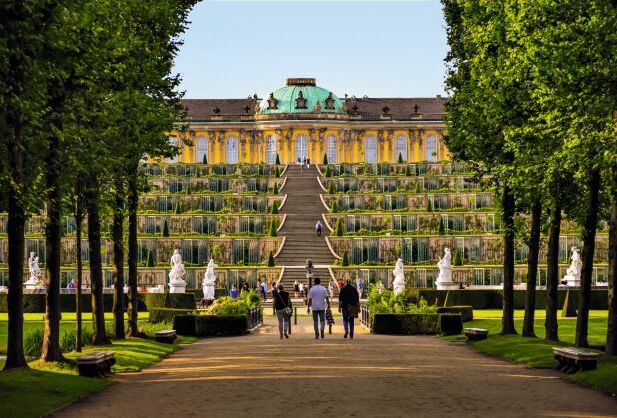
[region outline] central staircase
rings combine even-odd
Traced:
[[[321,214],[326,211],[319,196],[323,192],[317,180],[319,173],[314,165],[309,168],[304,167],[302,171],[299,165],[289,165],[285,173],[286,181],[283,191],[287,196],[286,200],[281,212],[287,215],[284,225],[278,233],[282,236],[286,236],[284,247],[275,259],[277,266],[286,267],[281,282],[287,291],[293,291],[293,281],[301,281],[307,284],[305,265],[307,259],[311,259],[315,268],[313,277],[321,279],[323,285],[327,287],[330,277],[327,267],[316,267],[318,266],[327,266],[333,263],[334,258],[324,238],[329,234],[327,227],[323,226],[322,236],[318,237],[315,231],[315,225],[318,219],[324,224]]]

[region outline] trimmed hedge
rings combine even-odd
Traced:
[[[195,332],[197,336],[238,336],[246,334],[248,331],[247,316],[227,316],[205,315],[199,315],[195,317]]]
[[[441,333],[448,335],[459,334],[462,330],[462,318],[460,314],[447,314],[432,313],[428,314],[375,314],[372,323],[372,332],[376,334],[399,335],[433,335]]]
[[[195,320],[196,316],[194,315],[176,315],[173,319],[173,329],[175,329],[177,334],[184,335],[195,336],[196,334]]]
[[[475,309],[502,309],[503,290],[499,289],[475,289],[453,290],[417,289],[418,297],[422,297],[427,301],[429,305],[434,305],[437,300],[441,304],[446,298],[446,294],[448,294],[448,304],[458,306],[464,305],[471,306]],[[608,309],[608,289],[593,289],[591,292],[590,309],[599,310],[604,310]],[[514,309],[524,309],[526,292],[525,290],[514,290]],[[546,290],[542,289],[536,290],[536,309],[546,309]],[[558,290],[558,306],[562,307],[565,299],[566,289]]]
[[[162,322],[171,323],[174,321],[174,317],[178,315],[185,315],[189,314],[195,310],[193,309],[164,308],[151,308],[149,311],[149,323],[158,323]]]
[[[437,313],[456,313],[461,314],[462,318],[462,322],[466,322],[473,321],[473,307],[469,306],[449,306],[445,307],[441,307],[437,308]]]
[[[45,294],[23,294],[24,313],[45,313]],[[76,294],[60,294],[60,306],[61,312],[75,312],[76,308]],[[112,312],[114,294],[103,294],[103,307],[105,312]],[[91,294],[82,294],[82,312],[91,312]],[[0,294],[0,312],[4,313],[8,312],[7,299],[7,294]],[[148,310],[144,301],[144,295],[139,295],[139,303],[138,310],[143,311]],[[124,302],[126,307],[128,303],[128,299],[125,294]]]

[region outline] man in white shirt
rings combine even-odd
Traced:
[[[312,308],[313,320],[314,324],[315,338],[318,339],[320,335],[322,339],[324,338],[325,322],[325,316],[326,304],[329,310],[330,308],[330,303],[327,290],[320,283],[320,278],[314,278],[314,284],[310,289],[308,293],[308,304],[307,313],[310,312],[311,306]],[[320,328],[318,325],[318,318],[319,322]]]

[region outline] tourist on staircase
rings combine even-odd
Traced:
[[[340,290],[339,297],[339,312],[341,312],[343,317],[344,332],[344,338],[350,337],[351,340],[354,336],[354,319],[358,317],[360,296],[357,289],[351,284],[351,280],[347,278],[346,285]]]
[[[318,339],[320,335],[322,339],[324,338],[325,322],[325,316],[326,304],[328,309],[330,309],[330,302],[326,288],[321,285],[320,278],[314,278],[314,284],[310,289],[308,293],[308,304],[307,313],[310,312],[311,307],[313,309],[312,313],[315,333],[315,338]]]
[[[322,232],[323,226],[319,219],[315,226],[315,230],[316,232],[318,237],[320,237]]]

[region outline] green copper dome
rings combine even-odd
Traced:
[[[272,114],[313,113],[344,113],[343,106],[345,101],[338,98],[331,92],[323,88],[316,86],[315,79],[311,78],[289,78],[285,87],[280,88],[269,94],[261,101],[258,113],[263,115]]]

